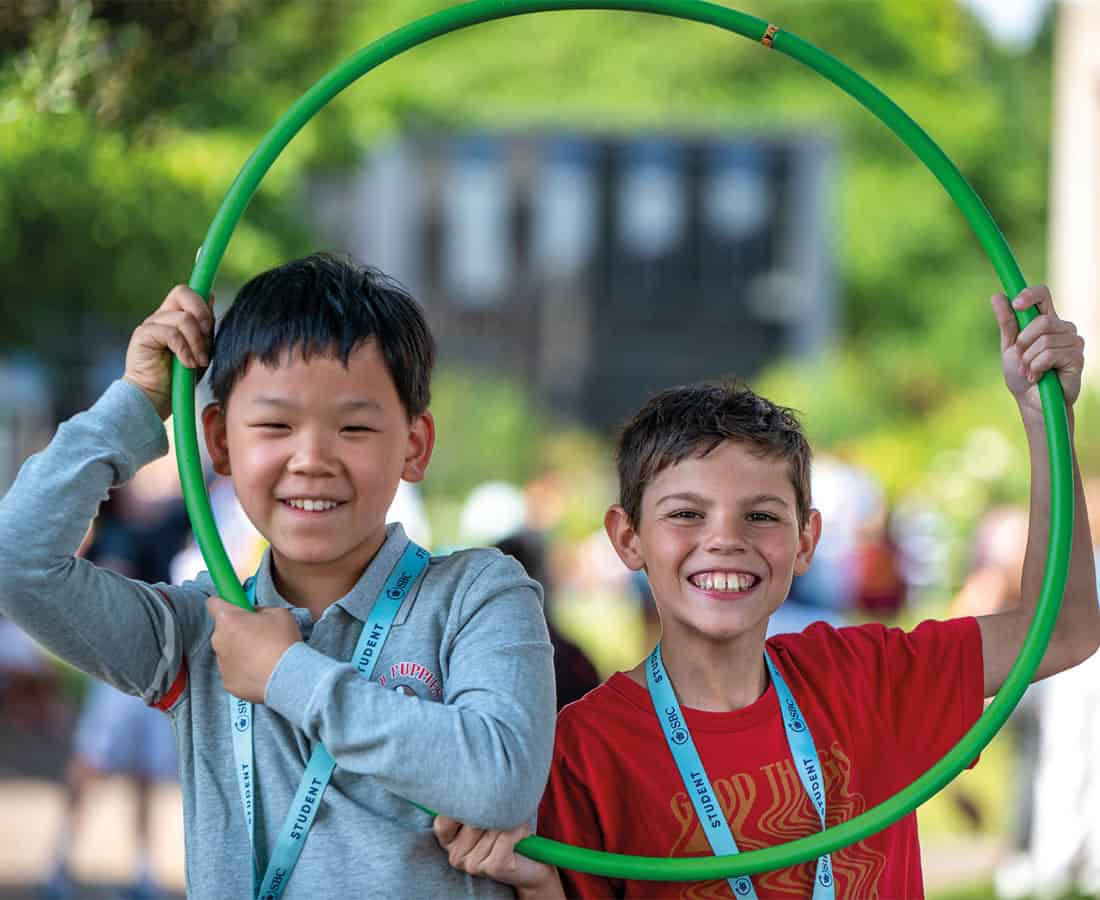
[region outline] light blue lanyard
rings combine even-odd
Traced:
[[[302,850],[335,767],[335,761],[322,744],[317,743],[278,837],[269,862],[256,892],[257,900],[278,900],[284,891]],[[370,678],[395,617],[410,589],[428,564],[429,553],[411,541],[391,572],[362,630],[352,659],[359,672],[366,678]],[[254,836],[254,802],[256,787],[253,756],[253,704],[228,695],[239,792],[245,816],[252,853],[253,883],[255,887],[259,869]],[[255,605],[255,580],[250,578],[245,587],[249,602]]]
[[[708,841],[715,855],[737,854],[739,850],[697,751],[661,658],[659,642],[649,657],[646,669],[649,692],[668,745]],[[803,785],[817,811],[823,830],[825,826],[826,803],[823,778],[817,752],[808,728],[795,700],[766,650],[765,661],[777,693],[790,752]],[[818,858],[812,900],[832,900],[835,895],[830,856],[826,854]],[[736,876],[727,879],[734,896],[756,900],[756,893],[749,876]]]

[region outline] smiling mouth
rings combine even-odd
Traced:
[[[709,571],[694,574],[687,579],[694,587],[708,592],[734,594],[743,593],[755,587],[762,580],[757,576],[750,573],[736,572]]]
[[[343,505],[344,501],[338,501],[326,499],[298,498],[290,498],[279,501],[294,510],[299,512],[316,513],[324,513]]]

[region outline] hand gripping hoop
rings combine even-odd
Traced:
[[[239,172],[211,223],[190,278],[190,287],[206,298],[235,226],[267,170],[299,130],[332,98],[373,68],[407,50],[442,35],[488,21],[543,11],[595,9],[643,12],[706,23],[749,38],[801,62],[851,95],[887,125],[935,175],[969,222],[1010,298],[1027,285],[1007,243],[984,205],[942,150],[888,97],[841,62],[793,34],[754,17],[704,0],[476,0],[421,18],[377,40],[322,77],[284,115],[267,134]],[[968,733],[933,767],[894,796],[854,818],[816,834],[780,845],[729,856],[676,859],[626,856],[573,847],[532,835],[516,847],[530,858],[584,872],[611,877],[661,881],[710,880],[757,873],[797,864],[843,848],[887,827],[938,792],[968,765],[993,738],[1023,695],[1043,655],[1056,620],[1068,572],[1073,520],[1073,477],[1068,422],[1061,387],[1054,372],[1047,372],[1039,382],[1051,467],[1052,499],[1050,539],[1043,583],[1034,619],[1019,655],[998,695]],[[245,609],[248,605],[217,532],[203,478],[196,435],[193,373],[175,360],[173,367],[174,426],[184,498],[200,548],[220,595]],[[1016,313],[1021,329],[1037,315],[1034,309]]]

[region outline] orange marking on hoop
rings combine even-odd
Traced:
[[[769,24],[764,34],[761,39],[761,42],[765,47],[772,48],[774,42],[775,34],[779,31],[779,27],[773,24]]]

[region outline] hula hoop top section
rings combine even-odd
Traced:
[[[276,123],[242,167],[210,225],[188,284],[206,298],[235,227],[264,175],[299,130],[331,99],[372,69],[407,50],[448,33],[486,22],[535,12],[594,9],[649,13],[712,25],[743,36],[799,61],[853,97],[889,127],[935,175],[968,221],[1010,297],[1027,285],[1006,241],[980,199],[944,153],[916,123],[878,89],[835,58],[793,34],[751,15],[700,0],[476,0],[421,18],[377,40],[322,77]],[[682,859],[630,857],[571,847],[533,836],[516,845],[528,857],[572,869],[619,878],[689,881],[758,873],[797,864],[840,849],[890,825],[939,791],[976,757],[998,731],[1024,693],[1044,653],[1056,619],[1068,572],[1073,516],[1072,456],[1064,400],[1056,374],[1049,372],[1039,382],[1051,462],[1052,513],[1047,565],[1035,617],[1019,656],[997,697],[970,731],[934,767],[890,799],[852,819],[814,835],[781,845],[731,856]],[[173,411],[182,487],[196,537],[219,594],[243,608],[250,608],[219,537],[204,484],[196,435],[193,373],[176,361],[173,367]],[[1022,328],[1036,316],[1035,310],[1015,313]]]

